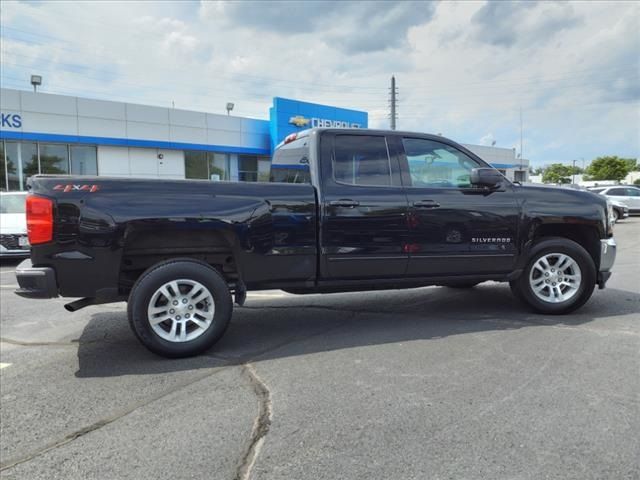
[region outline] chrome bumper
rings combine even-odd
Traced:
[[[607,239],[601,240],[601,248],[600,265],[599,272],[608,271],[612,268],[614,263],[616,255],[616,250],[617,246],[614,238],[612,237]]]
[[[610,271],[615,261],[617,245],[613,237],[612,238],[601,240],[600,268],[597,277],[597,284],[600,289],[604,289],[607,281],[610,277],[612,272]]]

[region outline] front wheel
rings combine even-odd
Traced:
[[[515,296],[526,303],[539,313],[552,314],[563,314],[571,312],[582,306],[592,295],[596,281],[596,274],[594,261],[585,249],[575,242],[562,238],[549,238],[540,241],[533,247],[531,257],[521,276],[510,284]]]
[[[139,340],[151,351],[162,356],[173,358],[187,357],[199,354],[206,350],[219,340],[229,323],[232,312],[232,301],[230,292],[224,278],[213,268],[205,263],[189,259],[176,259],[157,264],[142,274],[132,289],[128,304],[128,314],[130,326]]]

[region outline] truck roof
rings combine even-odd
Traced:
[[[308,136],[316,132],[330,132],[344,134],[362,134],[366,132],[368,134],[388,135],[409,136],[420,136],[420,137],[432,140],[449,142],[454,144],[460,146],[458,143],[448,138],[441,135],[431,134],[420,132],[407,131],[384,129],[356,128],[315,127],[292,133],[276,146],[276,149],[284,144],[294,140]]]

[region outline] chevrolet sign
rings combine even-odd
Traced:
[[[289,119],[289,123],[296,126],[296,127],[300,127],[300,128],[308,125],[311,121],[310,119],[306,118],[302,117],[304,116],[296,115],[298,116],[294,116]]]
[[[289,123],[296,126],[300,128],[308,126],[310,123],[312,128],[320,127],[331,128],[361,128],[361,124],[357,123],[351,123],[346,121],[336,120],[323,119],[319,118],[313,118],[309,119],[299,115],[290,118]]]

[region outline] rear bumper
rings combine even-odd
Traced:
[[[55,273],[53,269],[48,267],[33,267],[30,258],[20,263],[16,268],[16,276],[19,287],[15,292],[18,295],[27,298],[54,298],[58,296],[58,290],[56,282]]]
[[[614,237],[601,240],[600,266],[597,279],[597,282],[600,289],[604,288],[606,283],[611,275],[611,269],[615,261],[617,247]]]

